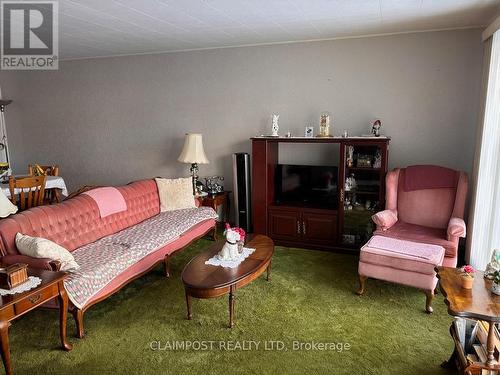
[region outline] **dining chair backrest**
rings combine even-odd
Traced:
[[[24,210],[44,204],[45,177],[47,176],[43,175],[41,176],[34,176],[17,178],[12,176],[9,177],[9,186],[12,203],[19,206],[20,210]]]
[[[41,173],[37,173],[37,166],[40,167],[43,172],[44,175],[49,176],[59,176],[59,166],[57,165],[52,165],[54,166],[48,165],[36,165],[38,164],[33,165],[29,164],[31,165],[28,165],[28,172],[30,176],[35,176],[40,174]]]

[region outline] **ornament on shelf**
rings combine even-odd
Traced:
[[[375,159],[373,164],[373,168],[381,168],[381,158],[382,160],[381,154],[379,150],[377,150],[375,155]]]
[[[278,123],[280,115],[278,114],[273,114],[272,117],[272,132],[271,136],[276,137],[280,136],[279,135],[278,133],[279,131],[279,125]]]
[[[356,189],[357,188],[357,184],[354,173],[351,173],[349,177],[346,178],[345,185],[345,191],[351,191]],[[355,201],[355,199],[352,200]]]
[[[354,145],[353,147],[352,145],[347,147],[347,166],[349,167],[353,167],[354,163]]]
[[[372,127],[372,133],[375,137],[379,137],[380,135],[380,129],[382,125],[381,121],[378,119],[377,119],[373,122]]]
[[[330,132],[330,116],[328,112],[324,112],[320,117],[320,119],[319,132],[318,137],[331,137]]]

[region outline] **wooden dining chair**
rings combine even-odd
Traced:
[[[59,165],[50,165],[28,164],[28,172],[30,176],[38,176],[42,175],[49,176],[59,176]],[[61,203],[61,194],[59,189],[50,189],[45,191],[45,199],[49,204],[56,203]]]
[[[44,175],[49,176],[59,176],[59,166],[57,165],[39,165],[37,164],[33,165],[29,164],[28,167],[28,171],[30,176],[36,176],[41,174],[37,173],[38,169],[39,166],[41,170],[42,170]]]
[[[36,176],[18,178],[11,176],[9,178],[9,187],[12,203],[18,206],[20,210],[24,210],[44,204],[45,179],[46,175]]]

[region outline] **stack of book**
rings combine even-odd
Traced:
[[[454,322],[455,330],[466,357],[469,364],[476,363],[485,363],[487,360],[487,339],[489,327],[489,323],[484,321],[478,321],[471,319],[456,317]],[[494,328],[495,335],[494,340],[494,356],[498,362],[500,351],[500,334],[497,326],[495,323]],[[482,370],[481,374],[485,375],[500,374],[496,371]]]

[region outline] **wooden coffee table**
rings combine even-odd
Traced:
[[[42,270],[28,269],[28,275],[38,277],[42,279],[41,284],[34,288],[28,291],[11,295],[0,296],[0,332],[1,352],[6,374],[12,374],[8,333],[11,321],[40,306],[51,299],[58,298],[60,313],[60,337],[62,349],[68,351],[72,349],[72,345],[66,340],[66,325],[68,305],[68,298],[62,281],[67,277],[67,273]]]
[[[271,239],[263,235],[249,235],[247,244],[244,246],[257,249],[236,268],[225,268],[220,266],[206,265],[205,262],[221,250],[225,240],[220,240],[198,255],[187,264],[182,273],[182,279],[185,289],[187,308],[187,319],[192,319],[192,307],[191,298],[212,298],[224,295],[229,293],[229,326],[231,329],[234,325],[235,307],[235,293],[236,289],[243,287],[260,276],[267,269],[267,280],[270,281],[271,271],[271,261],[274,250],[274,244]]]

